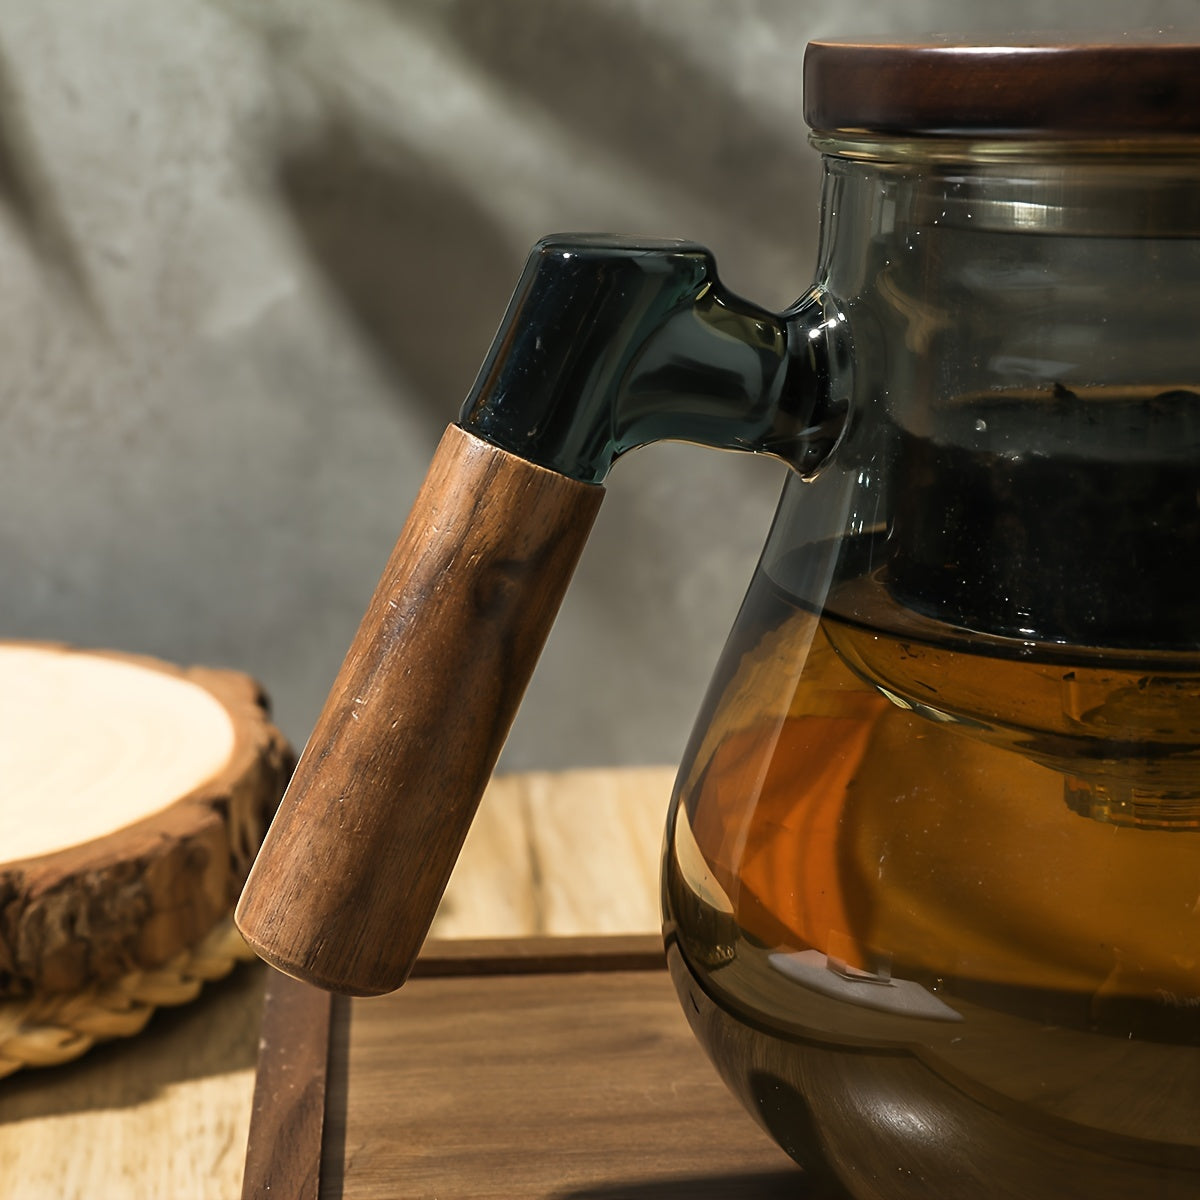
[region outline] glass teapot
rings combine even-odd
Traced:
[[[826,166],[817,282],[788,312],[771,314],[724,292],[702,247],[606,238],[549,239],[537,245],[473,392],[441,447],[248,883],[237,916],[252,945],[281,969],[338,990],[368,994],[399,987],[416,955],[603,492],[599,483],[622,452],[664,437],[776,455],[791,467],[773,528],[689,746],[668,817],[663,884],[667,958],[688,1019],[727,1082],[785,1150],[830,1188],[857,1197],[1196,1197],[1200,1176],[1200,46],[1130,42],[1070,46],[814,43],[805,57],[806,116]]]

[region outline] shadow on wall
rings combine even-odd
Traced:
[[[754,229],[759,237],[787,245],[796,237],[795,211],[807,180],[795,143],[783,139],[778,124],[769,122],[718,78],[686,59],[657,33],[601,5],[555,0],[522,0],[519,32],[514,29],[510,7],[490,0],[457,0],[447,6],[447,25],[457,44],[482,68],[512,92],[526,96],[560,121],[581,144],[595,144],[642,173],[698,197],[721,214],[725,225]],[[800,72],[796,70],[797,122],[800,126]],[[672,214],[664,213],[664,226],[672,227]]]
[[[403,394],[413,388],[439,427],[457,412],[490,343],[523,264],[474,192],[465,190],[440,165],[404,140],[402,120],[386,130],[367,124],[339,97],[323,89],[324,121],[302,143],[286,150],[277,167],[278,190],[312,261],[341,301],[359,333]],[[455,46],[507,90],[535,104],[581,146],[598,145],[630,169],[673,189],[687,191],[719,214],[723,226],[753,228],[760,239],[793,237],[793,212],[806,180],[792,147],[782,154],[778,128],[761,120],[728,89],[654,34],[596,6],[523,0],[516,22],[509,6],[465,0],[434,11]],[[260,29],[264,45],[287,71],[289,44]],[[650,223],[671,230],[679,218],[668,210]],[[567,211],[562,226],[576,224]]]
[[[6,52],[0,47],[0,204],[46,278],[96,325],[103,326],[101,313],[87,268],[44,168],[26,118],[24,103],[16,88]]]
[[[382,142],[378,132],[358,129],[349,114],[334,110],[305,142],[290,149],[278,163],[276,175],[280,197],[302,239],[303,246],[399,393],[417,399],[434,440],[459,409],[489,346],[520,265],[484,210],[431,163],[400,142]]]

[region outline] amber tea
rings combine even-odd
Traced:
[[[666,896],[686,1010],[725,1076],[796,1158],[872,1196],[872,1176],[887,1175],[890,1196],[975,1195],[1126,1197],[1152,1181],[1159,1196],[1195,1196],[1200,1186],[1200,659],[1034,645],[943,626],[898,604],[879,572],[835,586],[821,615],[796,602],[760,573],[738,625],[759,632],[732,648],[709,726],[684,768],[669,841]]]

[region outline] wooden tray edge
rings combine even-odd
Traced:
[[[267,1200],[284,1196],[296,1200],[318,1200],[333,995],[274,971],[264,998],[258,1058],[241,1200]]]
[[[327,1088],[336,1010],[347,1010],[345,1000],[273,970],[265,994],[253,1101],[241,1200],[267,1200],[282,1196],[303,1200],[319,1199]],[[412,978],[664,970],[667,963],[660,935],[633,935],[437,940],[427,942],[412,973]]]
[[[663,938],[657,934],[563,936],[545,936],[518,938],[431,940],[427,942],[412,972],[412,978],[476,975],[547,974],[599,971],[663,970],[666,966]]]

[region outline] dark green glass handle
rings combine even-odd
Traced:
[[[815,289],[788,313],[771,315],[722,290],[709,252],[691,244],[590,238],[545,240],[536,247],[458,426],[448,429],[242,893],[236,916],[244,936],[263,957],[287,972],[333,990],[371,994],[400,987],[417,955],[604,493],[598,483],[622,452],[664,437],[776,455],[806,475],[818,469],[845,425],[848,348],[843,319],[830,299]]]
[[[655,441],[667,439],[775,455],[806,476],[826,458],[846,422],[850,348],[844,318],[831,298],[815,289],[782,315],[768,312],[736,297],[721,286],[711,252],[693,243],[568,235],[543,239],[534,247],[498,334],[460,417],[460,427],[521,457],[583,482],[601,482],[620,453]]]

